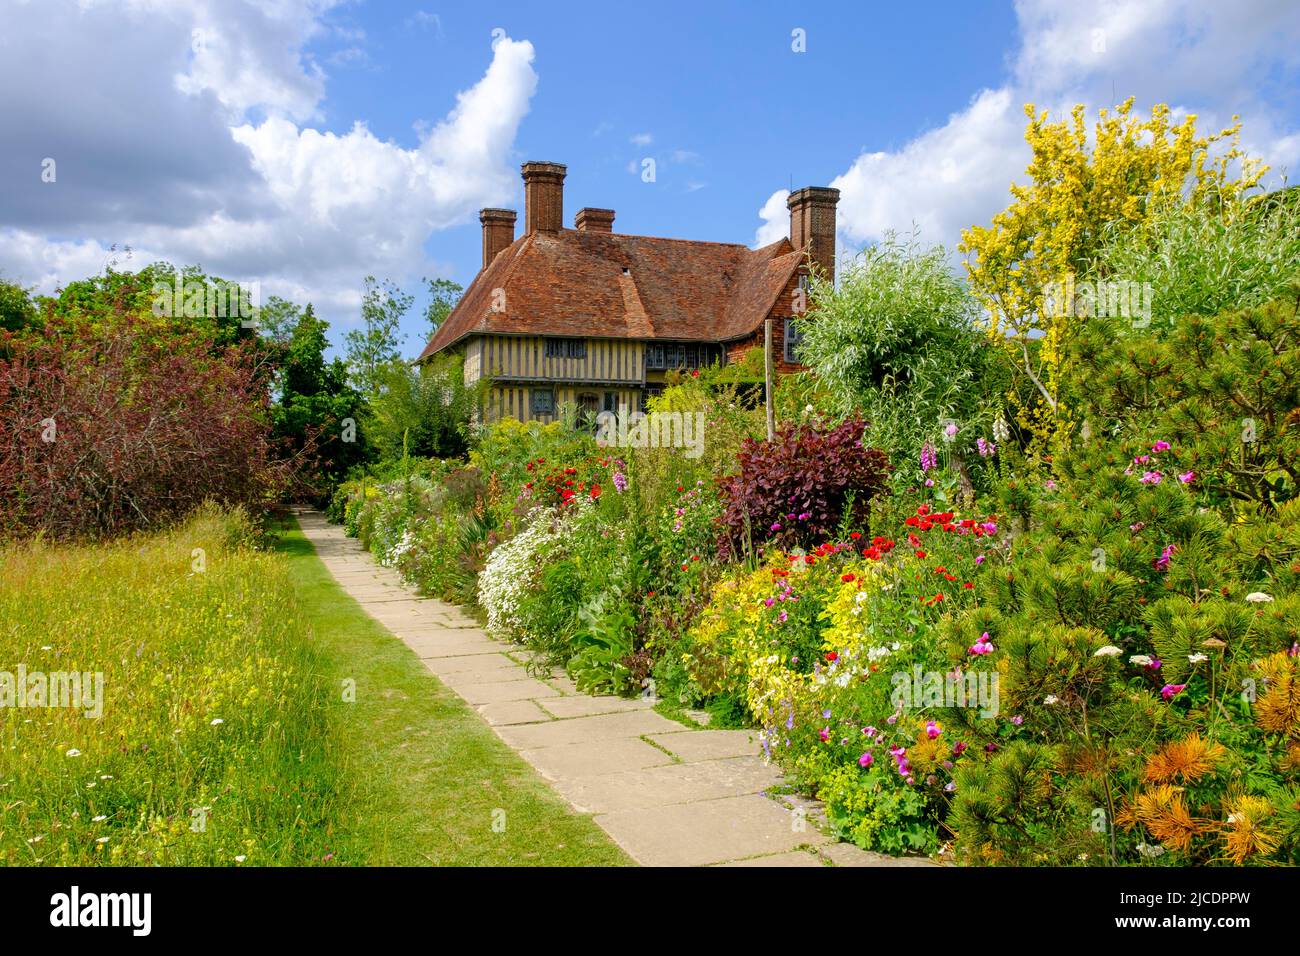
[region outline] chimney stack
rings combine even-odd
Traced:
[[[615,217],[615,210],[586,207],[578,211],[575,217],[575,228],[582,232],[591,232],[612,233],[612,228]]]
[[[535,161],[522,164],[522,175],[525,185],[526,236],[536,233],[558,233],[563,227],[563,182],[568,168],[562,164]]]
[[[482,268],[486,269],[499,253],[513,243],[515,224],[517,215],[514,210],[494,208],[485,208],[480,211],[480,221],[482,225],[482,249],[483,257]]]
[[[818,270],[834,281],[835,269],[836,210],[840,193],[838,189],[823,187],[806,187],[790,194],[787,203],[791,215],[790,228],[790,241],[796,250],[806,253]]]

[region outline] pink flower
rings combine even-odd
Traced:
[[[942,733],[935,721],[928,721],[926,725],[926,733],[928,738],[933,739],[937,738]]]
[[[1161,691],[1161,696],[1166,702],[1171,701],[1174,696],[1179,693],[1185,688],[1186,684],[1170,684],[1164,686]]]
[[[1164,440],[1157,440],[1152,446],[1152,452],[1162,452],[1171,449],[1171,444]]]
[[[1166,571],[1173,555],[1177,550],[1175,545],[1168,545],[1163,549],[1160,557],[1152,562],[1153,568],[1159,571]]]
[[[982,564],[985,560],[985,556],[981,554],[975,558],[975,563],[977,566]]]
[[[827,742],[830,736],[829,727],[824,727],[818,731],[819,737],[822,742]]]
[[[858,760],[859,765],[864,768],[871,766],[874,761],[872,753],[868,751],[861,754]]]
[[[1139,479],[1141,483],[1149,485],[1155,485],[1160,483],[1164,476],[1158,471],[1148,471],[1143,474],[1142,479]]]
[[[1190,484],[1195,478],[1195,472],[1190,470],[1177,476],[1179,481],[1184,484]]]
[[[968,653],[977,656],[993,653],[995,649],[989,638],[988,632],[984,632],[980,637],[975,644],[968,648]]]

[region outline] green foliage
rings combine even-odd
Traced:
[[[999,353],[977,327],[979,308],[963,281],[950,270],[947,252],[940,246],[921,248],[915,236],[903,240],[891,234],[881,243],[865,250],[841,274],[838,286],[815,280],[812,288],[813,316],[799,323],[804,336],[799,353],[826,392],[833,412],[842,416],[858,411],[870,422],[869,441],[886,452],[896,469],[897,486],[915,485],[921,478],[918,461],[923,443],[936,443],[946,423],[956,422],[960,430],[952,447],[969,457],[975,438],[986,434],[1010,379]]]
[[[29,291],[20,285],[0,280],[0,331],[19,332],[31,328],[36,324],[38,313]]]
[[[1300,448],[1300,429],[1296,411],[1300,406],[1300,286],[1293,286],[1284,299],[1214,316],[1187,315],[1159,333],[1136,334],[1116,320],[1095,319],[1084,326],[1072,355],[1069,387],[1079,395],[1078,404],[1091,432],[1131,442],[1145,436],[1167,440],[1180,449],[1176,472],[1165,467],[1161,473],[1168,481],[1190,471],[1195,485],[1219,505],[1258,504],[1271,508],[1298,495],[1300,478],[1295,466]],[[1076,477],[1086,478],[1090,467],[1113,468],[1114,462],[1082,454],[1066,458]]]
[[[1106,230],[1107,241],[1098,254],[1094,270],[1096,278],[1122,281],[1150,288],[1151,313],[1152,333],[1159,335],[1188,315],[1206,316],[1258,306],[1282,297],[1300,276],[1300,189],[1294,188],[1248,201],[1228,197],[1216,205],[1196,207],[1179,204],[1162,207],[1137,227],[1121,228],[1112,222]]]
[[[433,361],[415,367],[401,360],[382,367],[378,374],[379,390],[370,402],[369,433],[381,455],[393,460],[404,453],[422,457],[455,457],[467,454],[470,420],[487,383],[470,386],[465,385],[462,358],[454,356],[436,356]]]
[[[404,292],[389,280],[379,282],[372,276],[367,276],[364,281],[361,311],[362,328],[348,330],[344,337],[346,362],[354,385],[363,396],[369,398],[378,394],[381,389],[384,370],[392,363],[399,360],[402,337],[399,331],[400,321],[414,301],[414,297]]]
[[[429,325],[429,336],[433,335],[443,323],[459,299],[463,289],[458,283],[442,278],[431,279],[425,278],[429,295],[429,302],[425,310],[425,318]]]

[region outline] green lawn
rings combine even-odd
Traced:
[[[346,791],[336,808],[337,857],[343,862],[380,865],[612,865],[630,861],[587,816],[575,813],[451,691],[436,680],[404,644],[366,614],[339,588],[296,526],[282,534],[275,550],[286,559],[298,606],[308,622],[327,683],[341,690],[330,707],[336,759]],[[356,682],[356,702],[344,702],[341,688],[348,677]]]

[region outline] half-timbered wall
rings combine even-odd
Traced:
[[[644,382],[644,343],[639,341],[586,339],[585,357],[579,358],[548,356],[543,336],[480,336],[468,347],[474,358],[467,358],[467,374],[472,361],[475,368],[475,378],[485,375],[500,383],[509,380],[554,382],[639,383]]]

